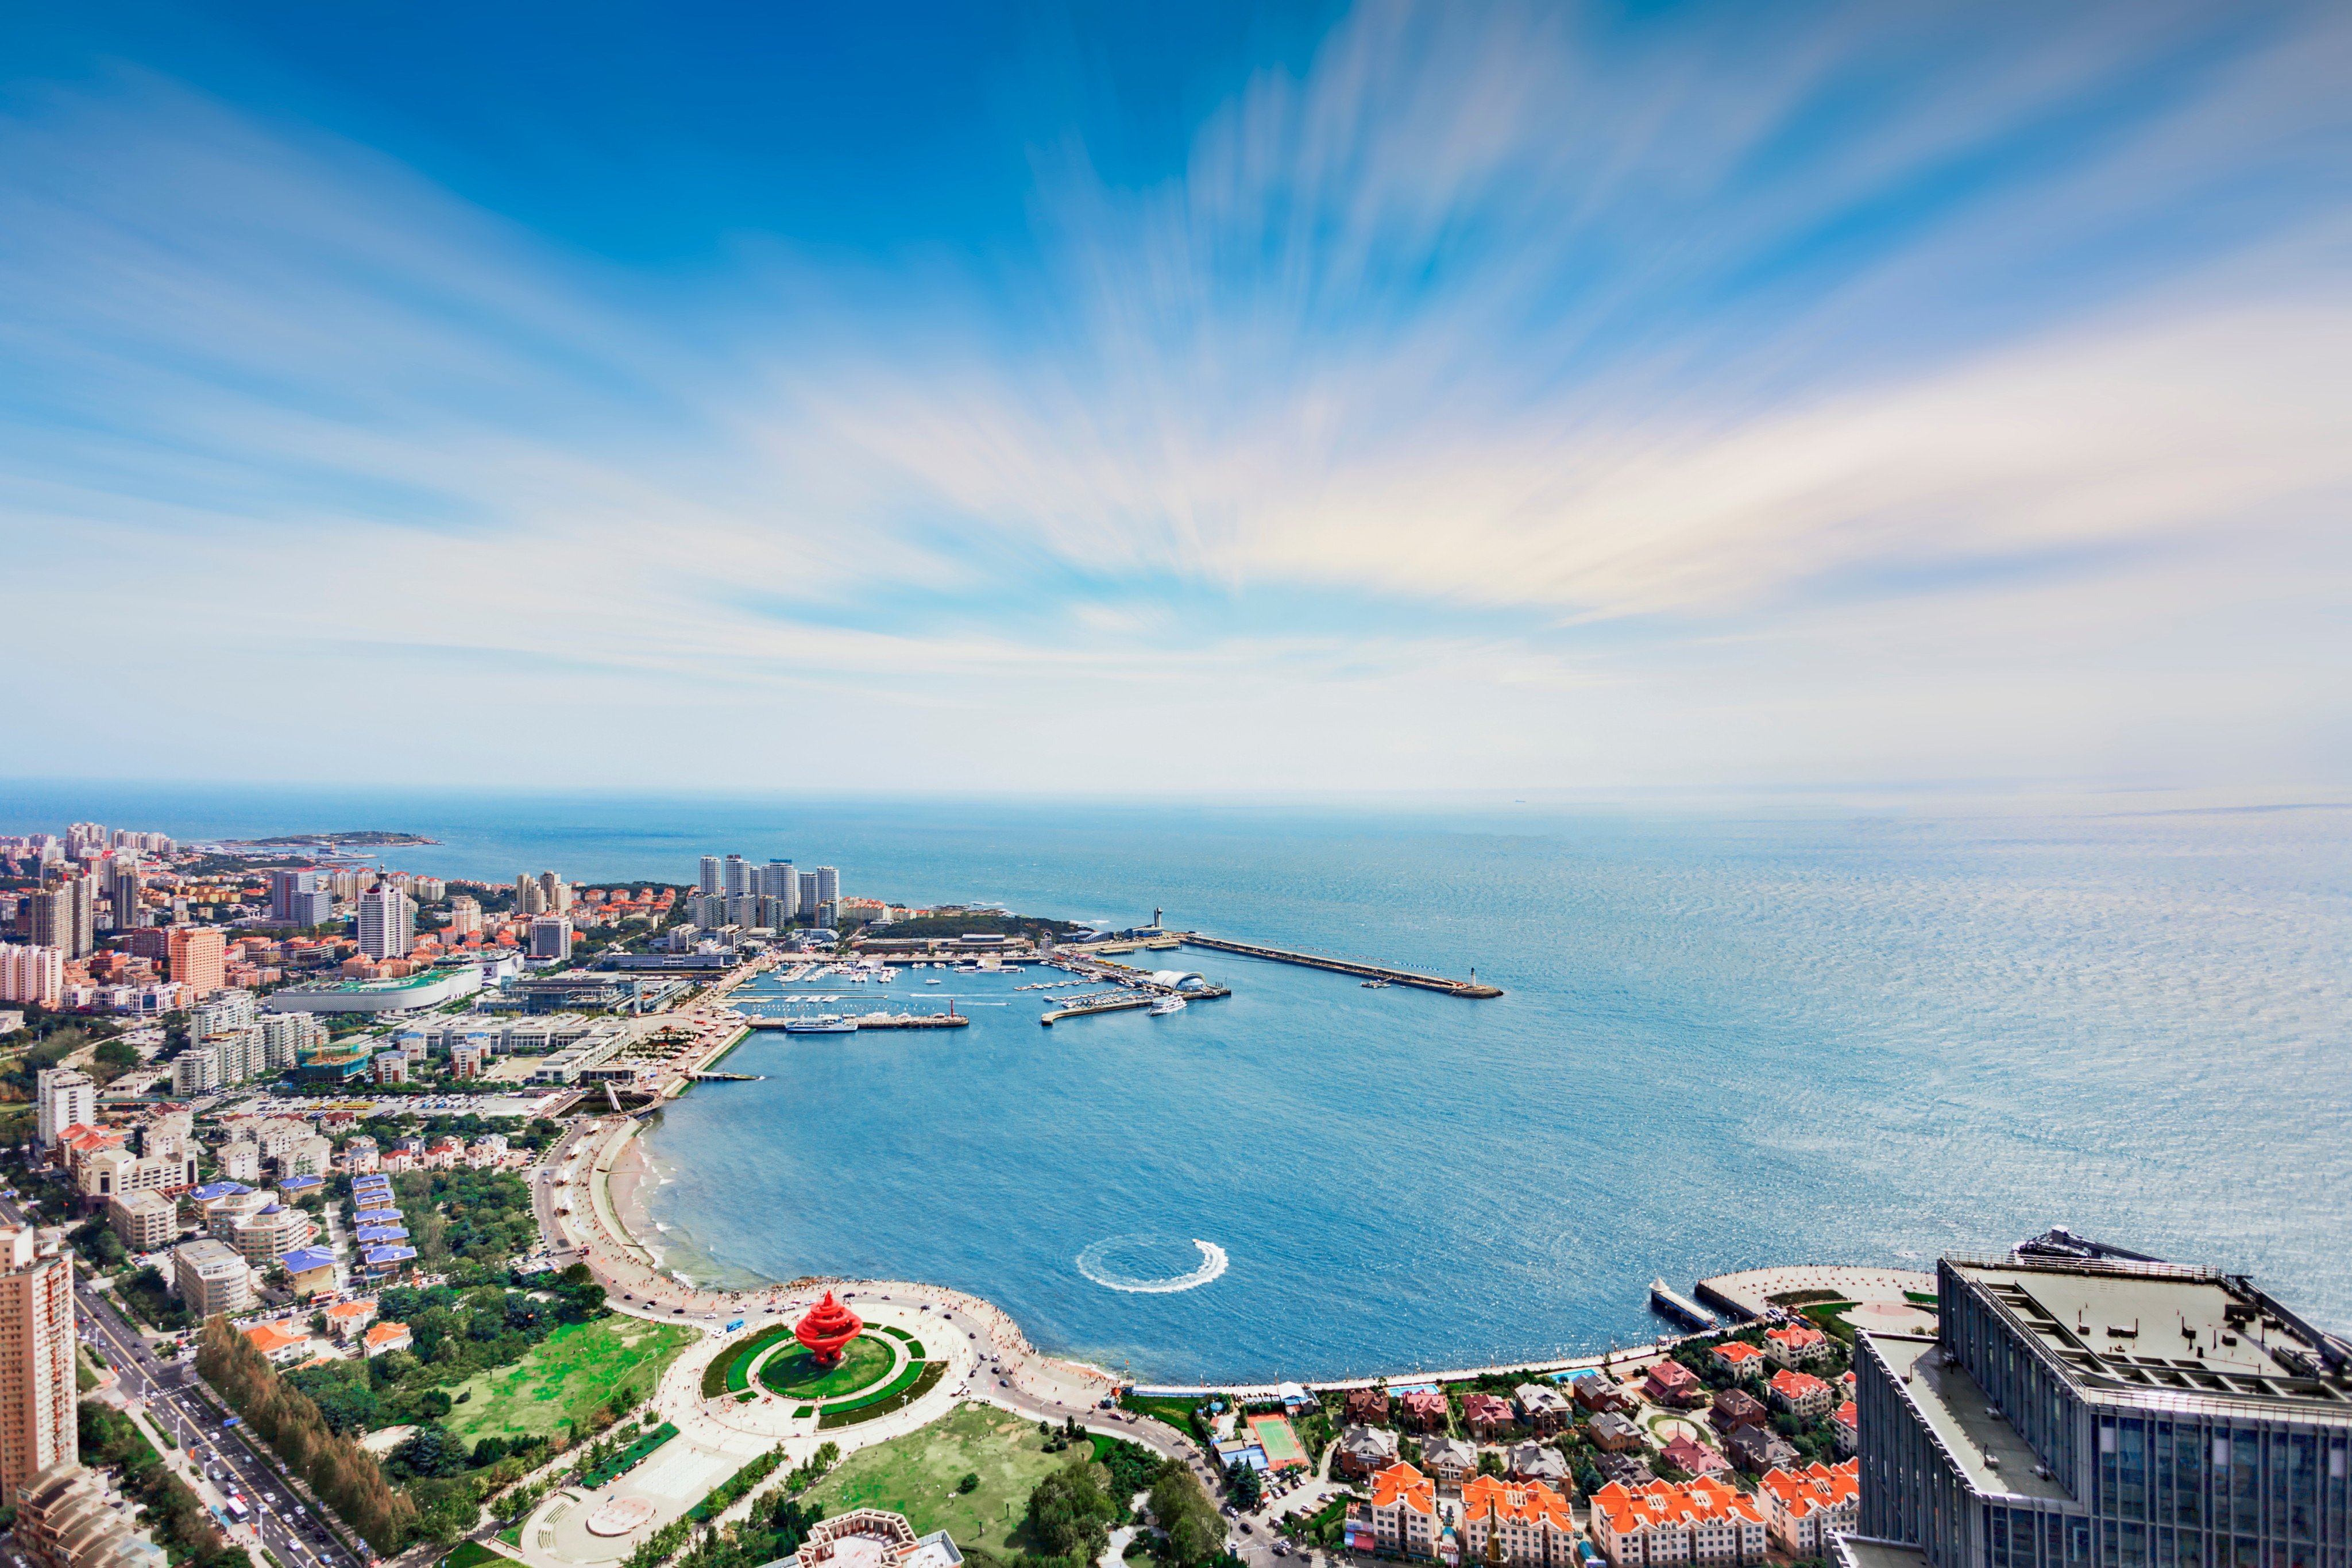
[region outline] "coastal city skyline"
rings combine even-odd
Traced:
[[[824,774],[852,789],[1212,792],[1953,783],[2319,788],[2344,776],[2345,444],[2340,6],[2081,5],[2058,16],[1958,6],[1330,8],[927,14],[920,25],[724,6],[658,44],[617,17],[567,30],[425,7],[397,30],[340,11],[262,20],[194,3],[26,17],[0,104],[0,303],[21,375],[0,420],[0,512],[21,635],[79,651],[25,689],[0,773],[297,782],[541,784],[551,733],[723,731],[738,774],[777,778],[832,735]],[[259,762],[195,704],[146,712],[137,759],[101,741],[115,700],[186,651],[170,616],[80,635],[89,565],[126,559],[222,615],[205,645],[304,714],[303,740]],[[605,785],[662,787],[677,771],[658,750],[614,747],[593,771]],[[388,691],[415,746],[383,745]]]
[[[2088,0],[2068,6],[1576,0],[449,6],[131,0],[12,16],[0,82],[0,599],[19,672],[0,738],[0,1537],[10,1568],[2352,1568],[2352,531],[2351,9],[2314,0]]]

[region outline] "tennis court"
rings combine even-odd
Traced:
[[[1286,1418],[1278,1415],[1249,1416],[1247,1424],[1251,1432],[1265,1453],[1272,1469],[1278,1471],[1290,1467],[1306,1468],[1307,1464],[1306,1452]]]

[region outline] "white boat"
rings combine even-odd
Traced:
[[[1148,1016],[1160,1016],[1171,1014],[1185,1009],[1188,1004],[1183,997],[1177,995],[1165,995],[1152,1003],[1148,1011]]]
[[[925,984],[929,985],[938,985],[942,984],[941,979],[935,977],[930,977],[926,979]]]
[[[831,1016],[824,1016],[815,1018],[790,1020],[782,1026],[785,1034],[855,1033],[859,1026],[854,1019]]]

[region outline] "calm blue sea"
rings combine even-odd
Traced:
[[[764,1082],[697,1088],[653,1132],[657,1214],[688,1272],[730,1279],[841,1273],[935,1279],[981,1292],[1013,1312],[1036,1343],[1166,1378],[1326,1374],[1601,1348],[1654,1335],[1645,1285],[1782,1259],[1916,1263],[1943,1251],[1998,1248],[2053,1222],[2171,1258],[2249,1270],[2326,1322],[2352,1326],[2352,819],[2336,810],[2021,816],[1983,812],[1666,814],[1602,811],[952,806],[760,801],[219,795],[0,785],[0,830],[59,829],[72,816],[196,835],[382,826],[446,839],[394,862],[457,875],[688,878],[703,851],[838,865],[845,890],[913,901],[987,900],[1076,919],[1148,920],[1464,973],[1507,987],[1503,999],[1475,1004],[1199,952],[1182,959],[1235,991],[1165,1019],[1127,1014],[1039,1028],[1040,994],[967,975],[888,988],[895,1005],[955,996],[977,1021],[966,1031],[760,1038],[729,1060]],[[1212,1272],[1185,1290],[1131,1287]]]

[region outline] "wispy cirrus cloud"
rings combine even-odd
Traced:
[[[2342,95],[2352,31],[2326,9],[2080,8],[2053,18],[1872,9],[1640,21],[1598,13],[1361,7],[1298,68],[1242,69],[1168,175],[1120,186],[1092,167],[1083,124],[1037,148],[1028,246],[919,264],[750,244],[724,273],[667,279],[569,251],[348,140],[267,120],[139,70],[90,88],[20,90],[0,146],[0,344],[21,373],[0,396],[0,519],[36,628],[62,631],[84,586],[119,573],[228,612],[239,659],[286,664],[331,731],[335,694],[435,687],[477,667],[542,704],[609,705],[635,723],[727,714],[735,745],[783,756],[780,732],[906,718],[980,782],[1444,784],[2151,771],[2212,776],[2218,737],[2257,773],[2340,763],[2312,734],[2338,721],[2352,382]],[[1233,736],[1245,750],[1210,762],[1108,753],[1060,721],[1071,710],[1137,708]],[[176,646],[168,619],[132,627],[54,685],[57,725]],[[490,717],[435,720],[499,776],[543,764],[531,744]],[[1453,714],[1443,746],[1391,718]]]

